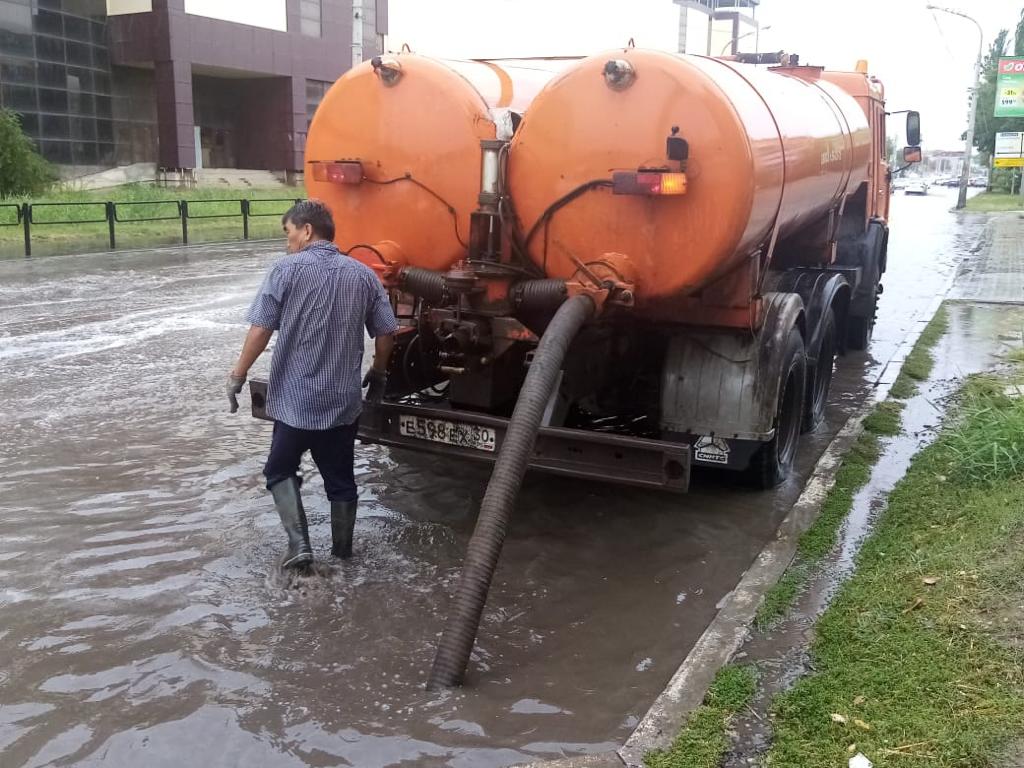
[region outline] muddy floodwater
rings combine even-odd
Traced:
[[[879,324],[870,354],[851,355],[841,363],[827,424],[804,440],[798,476],[773,493],[739,489],[726,477],[697,478],[689,496],[674,496],[531,475],[523,490],[484,617],[466,689],[430,694],[423,687],[487,477],[487,469],[376,446],[357,448],[360,505],[355,557],[345,564],[330,560],[327,501],[311,463],[304,492],[319,573],[290,583],[276,573],[284,536],[260,475],[271,427],[242,411],[228,415],[221,385],[244,336],[243,311],[280,244],[244,244],[0,262],[0,766],[54,765],[499,766],[545,757],[612,749],[628,735],[800,492],[801,481],[853,405],[865,394],[918,318],[977,241],[985,219],[949,214],[954,197],[944,194],[894,200],[894,222]]]

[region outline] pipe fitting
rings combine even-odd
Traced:
[[[602,72],[607,86],[613,90],[618,91],[622,91],[627,89],[632,86],[636,79],[636,71],[632,64],[628,61],[624,59],[613,59],[606,62]]]
[[[383,85],[391,87],[397,84],[403,74],[401,63],[396,58],[390,57],[375,56],[371,61],[371,65],[375,73],[380,79]]]

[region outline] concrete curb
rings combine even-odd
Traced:
[[[816,520],[846,454],[863,431],[862,421],[888,393],[899,374],[904,362],[944,301],[957,277],[958,269],[954,270],[943,291],[930,303],[876,378],[872,395],[852,414],[821,455],[801,494],[778,528],[775,538],[762,549],[736,586],[722,601],[721,608],[623,746],[617,751],[550,761],[539,761],[522,764],[524,768],[644,768],[643,757],[649,751],[667,748],[683,727],[688,716],[702,701],[718,670],[728,662],[743,644],[765,593],[778,582],[795,557],[798,539]]]

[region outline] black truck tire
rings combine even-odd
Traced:
[[[872,309],[871,314],[867,316],[850,315],[847,322],[846,343],[847,350],[862,351],[867,349],[873,334],[874,319],[878,300]]]
[[[857,351],[865,350],[869,346],[875,320],[881,276],[885,266],[887,242],[885,227],[876,222],[872,222],[857,240],[851,257],[841,258],[842,262],[861,267],[861,280],[852,299],[847,318],[845,340],[847,349]]]
[[[769,489],[780,484],[789,475],[798,446],[804,415],[804,403],[807,392],[807,377],[804,341],[799,329],[794,327],[790,330],[785,343],[781,373],[774,437],[760,448],[754,456],[747,471],[749,479],[756,488]]]
[[[809,370],[807,378],[807,396],[803,429],[808,432],[816,428],[824,419],[838,348],[838,334],[834,308],[830,307],[826,311],[823,318],[819,344],[814,371]]]

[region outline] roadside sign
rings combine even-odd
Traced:
[[[1024,167],[1024,132],[997,132],[995,139],[995,144],[993,158],[993,167]]]
[[[1024,117],[1024,57],[1011,57],[1009,58],[999,58],[998,63],[994,117]]]

